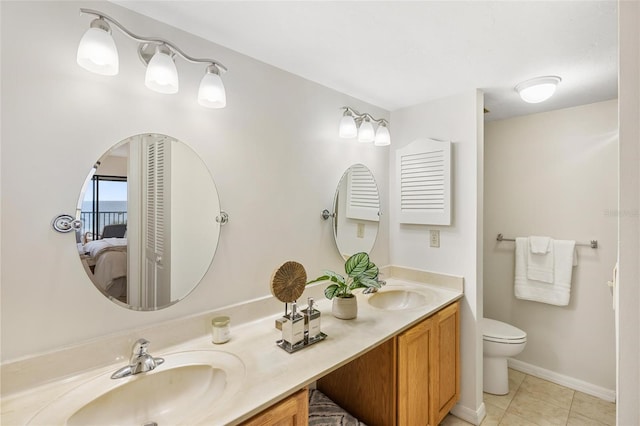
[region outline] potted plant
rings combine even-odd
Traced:
[[[332,312],[335,317],[342,319],[354,319],[357,315],[357,300],[352,291],[361,288],[380,288],[381,284],[378,280],[379,271],[377,266],[370,260],[368,254],[364,252],[360,252],[353,255],[346,260],[345,265],[345,270],[347,278],[332,271],[323,271],[323,275],[307,283],[308,284],[324,281],[330,281],[331,283],[324,291],[325,296],[329,299],[333,299]]]

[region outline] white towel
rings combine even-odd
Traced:
[[[560,306],[565,306],[569,304],[572,271],[572,267],[577,264],[577,258],[575,254],[575,241],[566,241],[554,240],[552,243],[554,254],[554,269],[553,267],[554,278],[553,283],[548,283],[529,279],[527,276],[527,264],[529,248],[528,238],[516,238],[515,265],[515,283],[514,288],[515,296],[520,299],[540,302]]]
[[[572,275],[572,268],[577,265],[577,258],[575,250],[575,241],[571,240],[553,240],[554,260],[555,265],[554,268],[554,284],[559,284],[570,288]]]
[[[550,283],[554,283],[554,253],[552,241],[550,237],[529,236],[528,241],[529,249],[527,255],[527,279]]]
[[[549,252],[551,244],[551,237],[535,236],[530,236],[529,239],[530,251],[534,254],[545,254]]]

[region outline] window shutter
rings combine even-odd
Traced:
[[[400,223],[414,224],[451,225],[451,142],[438,141],[427,139],[418,139],[404,148],[400,149],[396,152],[396,170],[397,190],[399,198],[398,215]]]

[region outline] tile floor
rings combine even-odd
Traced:
[[[497,396],[485,393],[484,399],[487,415],[480,426],[540,426],[555,425],[578,426],[600,426],[604,425],[615,426],[615,418],[616,408],[615,403],[608,402],[600,399],[509,368],[510,393],[503,396]],[[449,414],[440,426],[466,426],[470,424]]]

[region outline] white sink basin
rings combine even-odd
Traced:
[[[370,296],[367,302],[373,307],[386,310],[403,310],[416,308],[424,306],[432,302],[435,298],[435,294],[429,290],[426,289],[418,291],[403,289],[387,289],[389,290],[380,291]]]
[[[201,351],[189,351],[160,355],[166,361],[150,372],[119,379],[111,379],[111,370],[78,386],[51,403],[30,420],[29,425],[118,425],[140,425],[156,423],[161,425],[191,424],[204,417],[214,405],[223,403],[237,392],[244,377],[245,367],[241,360],[234,355],[225,352],[205,350]]]

